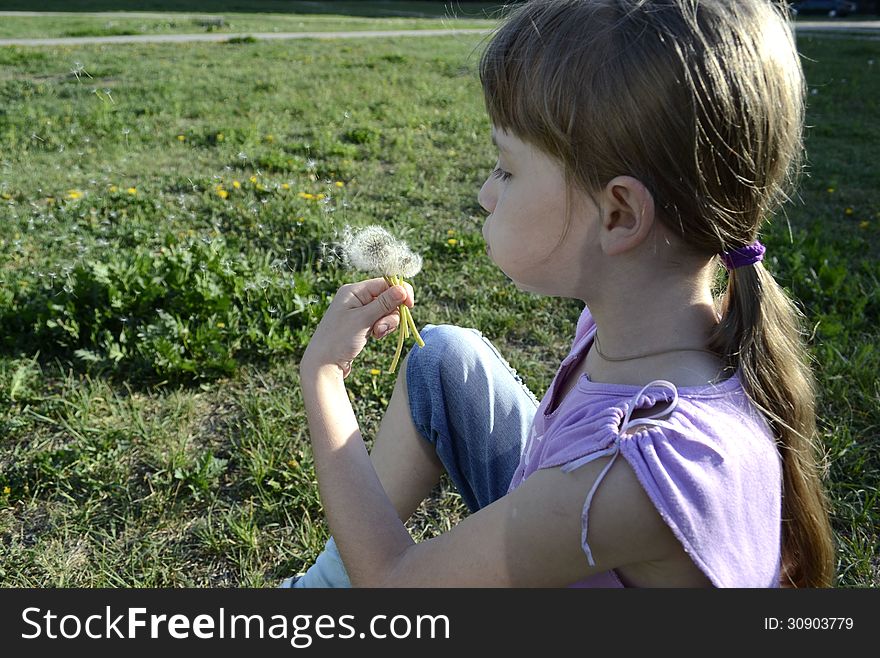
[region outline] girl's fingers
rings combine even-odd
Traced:
[[[407,282],[403,282],[403,286],[407,289],[408,293],[407,298],[404,303],[408,308],[412,308],[414,305],[414,291],[412,286]]]
[[[399,315],[395,311],[395,313],[384,317],[375,323],[372,329],[372,335],[377,339],[389,334],[399,327],[401,319]]]

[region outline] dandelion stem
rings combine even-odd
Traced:
[[[404,335],[403,331],[404,327],[402,315],[400,325],[398,328],[398,337],[397,346],[390,369],[390,374],[393,374],[396,370],[397,365],[402,352],[404,341]]]
[[[408,308],[405,304],[401,304],[399,308],[400,316],[400,325],[403,335],[404,342],[408,340],[410,333],[408,320],[411,316]],[[393,278],[395,285],[403,285],[403,276],[398,275]]]
[[[412,334],[420,348],[426,346],[418,331],[408,307],[402,305],[402,309],[406,314],[400,318],[406,322],[406,337],[408,338],[410,334]],[[399,284],[403,285],[405,279],[401,276],[399,278]]]
[[[407,315],[406,319],[410,330],[420,348],[424,347],[425,344],[418,331],[411,315],[407,310]]]
[[[412,335],[420,348],[426,346],[417,329],[409,309],[404,303],[398,307],[399,319],[397,348],[389,371],[392,375],[395,371],[405,342]],[[397,275],[393,276],[385,274],[384,279],[389,286],[399,285],[403,286],[405,281],[403,276]]]

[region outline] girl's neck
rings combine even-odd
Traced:
[[[720,381],[728,376],[722,373],[723,361],[719,356],[699,351],[670,351],[685,348],[692,350],[707,349],[710,334],[718,320],[709,289],[697,295],[694,290],[672,287],[659,291],[640,291],[648,294],[640,294],[636,291],[615,300],[615,304],[605,307],[601,303],[587,304],[597,326],[602,355],[598,351],[594,340],[583,366],[592,381],[635,385],[647,383],[654,379],[665,379],[679,386],[697,386]],[[614,359],[633,356],[638,357],[620,361]],[[681,291],[677,296],[675,290]]]
[[[683,353],[676,359],[673,354],[672,358],[653,357],[642,360],[624,363],[607,363],[597,356],[594,343],[583,362],[582,371],[586,373],[592,382],[633,386],[642,386],[654,380],[666,380],[679,387],[698,387],[718,383],[728,378],[730,374],[724,371],[724,365],[720,358],[708,354],[694,353]]]

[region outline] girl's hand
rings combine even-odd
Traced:
[[[371,334],[378,339],[394,331],[400,323],[398,308],[402,303],[411,308],[414,304],[413,289],[409,284],[391,286],[382,277],[344,285],[337,292],[311,339],[300,363],[300,370],[319,369],[328,366],[337,366],[346,378],[351,370],[351,364],[365,346],[368,338]]]

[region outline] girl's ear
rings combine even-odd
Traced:
[[[602,192],[600,208],[601,216],[601,247],[608,256],[620,254],[639,246],[650,233],[654,223],[654,200],[651,193],[642,182],[632,176],[618,176],[609,181]]]

